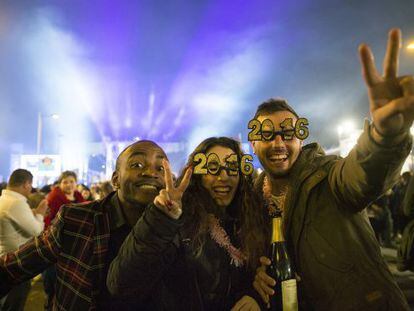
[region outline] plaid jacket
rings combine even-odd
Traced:
[[[53,310],[96,310],[98,297],[102,286],[106,281],[105,268],[110,232],[110,217],[112,201],[110,197],[117,198],[112,194],[102,200],[84,204],[63,206],[57,216],[55,223],[41,235],[30,240],[16,251],[0,257],[0,297],[6,294],[14,284],[30,279],[52,264],[56,264],[57,277],[56,292]]]

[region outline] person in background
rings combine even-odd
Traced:
[[[101,183],[100,187],[101,191],[101,195],[102,197],[106,197],[109,194],[114,191],[114,190],[110,181],[106,181],[102,183]]]
[[[52,186],[53,185],[49,184],[47,185],[46,185],[41,188],[40,188],[39,192],[40,192],[46,195],[50,193],[52,190]]]
[[[51,224],[62,206],[68,204],[83,203],[85,201],[80,192],[76,190],[77,176],[73,171],[63,171],[58,180],[58,186],[55,186],[49,194],[48,193],[47,199],[49,206],[49,212],[45,219],[45,228],[48,228]],[[50,309],[52,305],[52,301],[55,293],[56,273],[55,266],[51,266],[42,273],[44,288],[47,297],[45,309]]]
[[[1,192],[2,190],[7,188],[7,182],[1,182],[0,185],[0,194],[1,196]]]
[[[30,207],[32,210],[36,208],[39,204],[41,201],[46,199],[46,195],[44,193],[40,192],[34,192],[36,193],[31,193],[28,198],[28,203]],[[47,214],[46,212],[45,217]]]
[[[392,190],[391,189],[377,199],[367,207],[367,211],[370,222],[373,228],[378,241],[382,246],[390,248],[394,248],[397,246],[392,242],[393,230],[393,221],[389,207],[390,203],[390,198],[392,194]]]
[[[98,183],[93,183],[92,185],[91,183],[90,189],[92,196],[95,200],[98,200],[102,198],[101,193],[100,184]]]
[[[404,172],[401,176],[399,181],[393,188],[393,194],[390,200],[390,207],[392,214],[394,222],[394,229],[395,237],[399,240],[403,231],[405,227],[411,219],[407,213],[406,213],[408,205],[413,202],[410,198],[413,194],[412,188],[414,185],[411,176],[411,172]],[[411,184],[411,186],[408,185]]]
[[[31,195],[33,176],[29,171],[22,169],[17,169],[11,175],[6,189],[2,190],[2,194],[0,198],[0,256],[13,251],[17,250],[19,246],[23,244],[32,237],[41,233],[44,227],[44,216],[47,209],[47,202],[44,198],[38,202],[32,211],[26,199]],[[11,310],[18,311],[23,309],[31,286],[30,279],[16,286],[3,298],[0,301],[0,310],[4,311]]]
[[[94,197],[93,197],[90,189],[84,184],[79,184],[77,187],[78,191],[81,193],[84,200],[89,202],[94,200]]]
[[[77,176],[75,172],[71,171],[63,171],[58,180],[58,186],[53,188],[53,190],[48,194],[47,198],[50,210],[49,215],[45,219],[45,224],[47,228],[53,220],[58,212],[61,206],[65,204],[76,203],[81,203],[85,201],[85,200],[81,194],[76,188],[77,180]]]

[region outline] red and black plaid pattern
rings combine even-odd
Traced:
[[[0,257],[0,295],[5,293],[15,284],[32,278],[52,264],[56,264],[57,280],[54,304],[54,310],[93,310],[97,307],[96,300],[100,293],[100,289],[105,282],[105,260],[107,252],[110,233],[108,204],[105,203],[110,200],[109,195],[105,200],[84,204],[63,206],[57,216],[53,225],[39,236],[32,239],[22,246],[16,251]]]

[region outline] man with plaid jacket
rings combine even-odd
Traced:
[[[14,286],[37,275],[51,265],[56,264],[57,275],[56,294],[53,303],[53,310],[107,310],[122,307],[122,301],[117,301],[110,297],[106,288],[106,274],[110,263],[117,253],[124,240],[142,214],[148,204],[152,202],[164,185],[162,159],[167,158],[162,148],[150,141],[139,141],[127,147],[118,157],[115,171],[112,177],[112,182],[116,190],[102,200],[84,204],[76,204],[66,205],[61,208],[53,225],[39,236],[30,240],[16,251],[6,254],[0,258],[0,299]]]

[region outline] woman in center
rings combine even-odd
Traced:
[[[147,209],[123,244],[117,256],[111,264],[107,278],[108,289],[115,299],[122,299],[129,308],[136,310],[231,310],[260,310],[253,297],[254,293],[251,289],[254,274],[259,257],[265,250],[267,233],[266,216],[263,206],[253,191],[251,177],[242,174],[239,163],[243,155],[239,142],[226,137],[211,137],[199,144],[190,156],[186,166],[175,186],[168,162],[164,162],[166,186]],[[211,156],[202,175],[190,172],[200,165],[194,162],[195,156],[201,154],[207,159],[213,153],[218,156]]]

